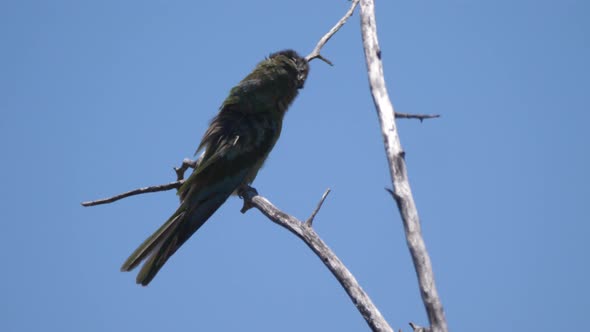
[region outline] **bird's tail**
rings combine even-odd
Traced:
[[[225,193],[216,192],[205,197],[192,197],[191,203],[183,202],[175,213],[152,235],[141,244],[129,257],[121,267],[121,271],[130,271],[139,265],[143,260],[147,259],[137,276],[136,283],[146,286],[153,279],[164,264],[189,237],[196,232],[225,201],[230,196],[231,192]]]

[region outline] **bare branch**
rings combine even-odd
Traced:
[[[121,199],[136,195],[155,192],[165,191],[173,189],[177,189],[181,187],[184,182],[184,174],[188,168],[195,169],[199,164],[204,156],[200,156],[197,160],[193,160],[186,158],[183,161],[181,166],[173,168],[177,176],[177,181],[166,184],[147,187],[140,188],[133,190],[107,198],[91,201],[82,202],[81,205],[85,207],[111,203]]]
[[[414,332],[427,332],[430,331],[426,328],[420,326],[412,322],[409,323],[409,324],[412,328]]]
[[[317,214],[321,208],[324,202],[331,190],[328,188],[324,193],[321,198],[316,208],[312,213],[310,217],[306,220],[305,224],[310,227],[311,227],[314,219]]]
[[[393,330],[385,320],[381,314],[361,287],[355,278],[341,261],[321,239],[317,233],[311,227],[295,218],[281,211],[265,198],[261,196],[252,188],[244,188],[240,195],[250,206],[256,208],[272,221],[285,228],[303,240],[306,244],[321,260],[336,278],[345,290],[353,302],[372,330],[376,332],[393,332]],[[323,198],[328,194],[327,190]]]
[[[431,263],[422,235],[418,212],[412,194],[407,174],[403,150],[399,138],[394,117],[395,112],[387,92],[381,59],[381,52],[378,42],[373,0],[361,0],[361,28],[370,88],[380,123],[393,186],[393,194],[403,221],[407,243],[417,275],[422,298],[430,323],[430,330],[434,332],[448,332],[447,324],[442,304],[437,292]]]
[[[359,0],[353,0],[350,9],[346,13],[334,26],[329,32],[322,37],[312,52],[305,57],[308,62],[316,58],[322,60],[332,66],[332,62],[325,58],[320,54],[321,49],[336,32],[345,24],[349,17],[351,17],[355,9],[359,2]]]
[[[175,167],[173,168],[177,176],[177,181],[183,180],[184,179],[184,175],[187,169],[190,168],[195,169],[201,161],[203,157],[203,154],[201,157],[194,161],[190,159],[186,158],[183,161],[181,166],[179,167]]]
[[[311,226],[314,219],[330,191],[327,189],[311,216],[305,223],[279,210],[266,199],[258,195],[256,189],[249,187],[240,188],[239,196],[244,200],[244,205],[240,212],[244,213],[254,206],[272,221],[286,228],[304,241],[319,257],[338,280],[369,325],[373,331],[384,332],[393,332],[391,328],[351,273],[331,250],[319,237]],[[177,189],[183,184],[184,180],[180,180],[172,183],[136,189],[128,192],[104,199],[81,203],[84,207],[110,203],[126,197],[146,193]],[[186,169],[198,164],[198,160],[194,163],[189,160],[185,159],[181,168]]]
[[[424,114],[415,114],[403,113],[395,112],[395,118],[414,119],[419,119],[421,123],[425,119],[439,118],[441,116],[438,114],[430,114],[432,115]]]
[[[136,195],[155,192],[165,191],[173,189],[178,189],[182,185],[184,181],[180,180],[166,184],[140,188],[116,195],[108,198],[91,201],[82,202],[81,205],[85,207],[111,203],[124,198]]]

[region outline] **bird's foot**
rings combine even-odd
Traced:
[[[256,189],[248,185],[244,185],[239,188],[238,187],[237,193],[239,197],[243,199],[247,197],[250,198],[254,196],[258,195],[258,193]]]
[[[240,198],[243,199],[243,207],[239,212],[244,213],[253,207],[254,207],[250,200],[254,197],[258,195],[258,193],[256,189],[248,185],[244,185],[237,190],[237,193]]]

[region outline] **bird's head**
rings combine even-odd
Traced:
[[[269,57],[269,59],[281,66],[291,74],[297,83],[297,88],[299,89],[303,88],[304,84],[309,72],[309,65],[307,61],[302,57],[298,55],[298,53],[293,50],[284,50],[271,54]]]

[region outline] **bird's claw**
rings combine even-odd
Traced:
[[[252,191],[253,193],[252,197],[258,195],[258,193],[256,189],[248,185],[244,185],[237,190],[237,193],[240,198],[244,199],[247,193],[247,192]]]
[[[243,207],[239,212],[244,213],[250,209],[255,206],[251,203],[251,198],[258,195],[258,193],[256,189],[250,186],[246,185],[238,189],[237,193],[240,198],[243,199]]]

